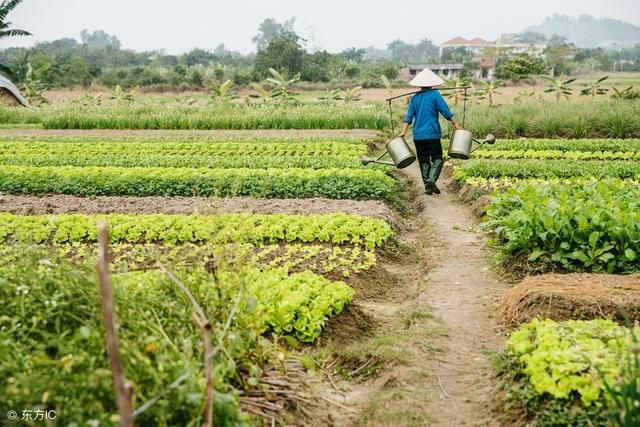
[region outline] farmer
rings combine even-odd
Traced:
[[[452,123],[453,129],[459,129],[458,124],[439,91],[432,89],[441,85],[445,82],[429,69],[425,67],[409,84],[423,89],[411,98],[408,110],[400,136],[404,137],[410,124],[415,120],[413,127],[413,137],[426,194],[429,195],[442,193],[436,184],[443,166],[443,159],[441,139],[442,133],[439,121],[439,113]]]

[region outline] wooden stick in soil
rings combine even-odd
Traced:
[[[205,420],[204,427],[213,427],[214,386],[213,375],[213,353],[211,333],[212,326],[202,308],[186,286],[172,273],[166,269],[162,263],[158,262],[159,269],[186,295],[193,307],[196,313],[195,320],[201,330],[204,347],[204,357],[206,381],[205,396],[206,405],[205,408]]]
[[[108,226],[106,222],[101,222],[98,226],[98,258],[96,263],[96,267],[99,277],[102,299],[102,306],[103,320],[105,328],[107,349],[111,371],[113,376],[114,390],[119,410],[121,427],[133,427],[134,423],[133,410],[133,398],[134,388],[132,383],[126,381],[120,353],[117,335],[117,321],[112,290],[111,278],[108,267],[109,263],[108,253],[109,235]]]

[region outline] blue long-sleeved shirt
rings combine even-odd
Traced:
[[[410,124],[415,120],[413,127],[413,136],[414,140],[434,139],[438,139],[442,138],[442,132],[439,120],[439,113],[449,121],[454,115],[449,108],[439,91],[435,90],[426,90],[416,94],[411,98],[406,117],[404,121]]]

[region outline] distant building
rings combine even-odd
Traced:
[[[27,101],[16,86],[7,78],[0,73],[0,104],[12,106],[29,106]]]
[[[517,34],[502,34],[496,43],[495,47],[506,50],[512,54],[517,54],[526,53],[532,56],[538,57],[542,55],[547,46],[547,43],[523,43],[517,41]]]
[[[472,39],[468,40],[462,37],[458,36],[440,45],[440,58],[442,56],[444,49],[449,48],[464,48],[468,51],[473,53],[474,55],[479,56],[483,53],[485,48],[495,46],[495,42],[485,40],[479,37]]]
[[[488,59],[482,59],[480,63],[480,69],[474,72],[474,78],[477,80],[492,80],[494,77],[496,69],[496,60],[490,58]]]
[[[455,80],[459,78],[460,74],[464,67],[463,63],[454,63],[452,64],[411,64],[399,71],[400,77],[406,81],[409,81],[425,68],[429,69],[444,79],[450,79]]]

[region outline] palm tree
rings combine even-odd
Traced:
[[[5,38],[16,36],[28,36],[33,35],[25,30],[9,28],[13,24],[10,22],[6,22],[7,15],[20,4],[24,0],[3,0],[0,4],[0,39]]]
[[[6,21],[8,14],[20,4],[24,0],[3,0],[0,4],[0,39],[17,36],[29,36],[32,34],[24,30],[11,28],[12,23]],[[0,63],[0,71],[5,73],[12,74],[10,69],[6,66]]]

